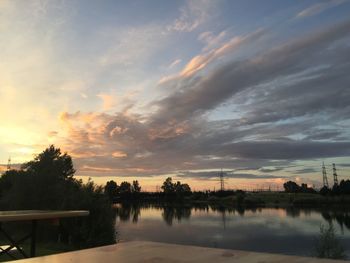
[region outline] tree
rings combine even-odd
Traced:
[[[135,193],[140,193],[141,191],[141,186],[140,186],[138,181],[136,180],[134,180],[132,184],[132,192]]]
[[[60,149],[53,146],[55,145],[51,145],[41,153],[35,157],[33,161],[28,162],[22,165],[22,170],[23,169],[32,174],[38,176],[52,177],[58,179],[70,179],[75,175],[75,170],[73,167],[73,163],[71,157],[66,153],[62,154]]]
[[[115,232],[112,206],[108,201],[107,196],[103,194],[103,187],[97,186],[91,181],[85,184],[80,180],[73,178],[74,172],[73,163],[71,157],[67,154],[62,154],[60,150],[52,145],[23,166],[20,170],[11,170],[6,172],[0,178],[0,185],[1,195],[0,210],[78,210],[85,209],[90,211],[89,219],[82,221],[80,227],[73,220],[64,220],[60,221],[60,225],[61,241],[69,243],[80,248],[87,247],[92,247],[110,244],[115,242]],[[46,231],[45,236],[50,235],[52,239],[57,239],[53,231]],[[38,234],[38,238],[42,237],[44,232]]]
[[[283,184],[285,191],[285,192],[290,193],[295,193],[300,191],[300,186],[296,183],[292,181],[289,181]]]
[[[191,191],[191,189],[189,185],[187,184],[183,184],[181,185],[182,191],[182,192],[186,193],[190,193]]]
[[[162,188],[164,193],[170,197],[174,197],[176,195],[177,198],[181,198],[190,193],[191,193],[191,189],[189,185],[187,184],[183,184],[179,181],[178,181],[175,183],[172,182],[172,178],[170,177],[168,177],[163,183]]]
[[[125,181],[121,183],[119,189],[120,194],[130,194],[132,192],[132,188],[130,183]]]
[[[117,183],[112,180],[107,182],[104,188],[104,192],[108,197],[110,201],[113,201],[116,196],[117,196],[118,192],[118,187]]]
[[[340,184],[339,185],[339,193],[342,194],[350,194],[350,180],[341,180]]]
[[[174,187],[175,188],[175,192],[179,195],[187,194],[191,192],[191,189],[189,185],[187,184],[183,184],[179,181],[178,180]]]
[[[163,193],[170,194],[171,194],[175,192],[175,186],[172,182],[172,178],[170,177],[169,177],[163,182],[163,186],[162,184],[161,189],[165,192]]]

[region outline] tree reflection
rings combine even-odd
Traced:
[[[121,221],[130,221],[130,218],[132,218],[132,222],[137,223],[140,215],[141,214],[140,209],[141,208],[138,204],[134,204],[126,203],[128,204],[124,204],[120,207],[117,207],[116,209],[117,215]]]
[[[189,219],[191,215],[191,207],[177,207],[167,206],[163,208],[163,211],[162,216],[165,222],[170,226],[173,224],[173,220],[176,219],[179,223],[183,218],[185,219]]]
[[[115,208],[117,216],[121,221],[132,221],[133,223],[137,223],[141,215],[141,209],[145,209],[149,208],[161,210],[161,217],[168,226],[172,226],[175,221],[179,222],[184,219],[190,219],[192,211],[217,212],[220,216],[223,222],[224,228],[226,224],[227,215],[232,214],[237,214],[243,217],[247,211],[254,213],[261,212],[263,208],[246,208],[242,206],[232,207],[220,206],[216,205],[198,204],[191,206],[186,206],[166,204],[134,203],[123,203]],[[350,210],[345,209],[329,210],[322,208],[306,208],[288,207],[283,209],[288,217],[296,218],[302,216],[310,216],[312,212],[320,213],[324,220],[330,223],[334,221],[343,229],[345,227],[350,230]],[[283,208],[275,208],[280,210]]]
[[[287,216],[295,218],[298,217],[300,217],[300,209],[298,208],[292,207],[288,207],[287,206],[286,211]]]
[[[334,221],[338,223],[342,230],[343,231],[344,226],[348,229],[350,230],[350,212],[348,211],[339,211],[332,210],[328,211],[322,211],[322,216],[326,221],[330,222],[330,223]]]

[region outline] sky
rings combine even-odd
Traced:
[[[79,178],[102,184],[109,180],[122,181],[139,180],[144,190],[155,191],[167,176],[188,183],[195,190],[219,188],[218,171],[225,170],[225,187],[235,189],[280,188],[288,179],[320,188],[322,179],[321,166],[325,161],[329,180],[332,185],[332,163],[336,163],[339,179],[350,179],[350,0],[321,0],[317,1],[273,0],[198,0],[174,1],[152,0],[143,1],[35,0],[0,0],[0,170],[5,171],[9,156],[14,168],[29,160],[52,144],[71,155]]]

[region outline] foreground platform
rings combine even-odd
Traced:
[[[98,262],[109,263],[122,262],[135,263],[133,262],[155,263],[170,262],[168,263],[189,262],[218,263],[241,262],[253,263],[274,262],[302,263],[322,262],[341,262],[341,261],[284,255],[232,250],[199,247],[140,241],[126,242],[113,245],[53,255],[21,260],[17,261],[23,263],[52,263],[85,262],[83,263]]]

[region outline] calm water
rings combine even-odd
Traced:
[[[117,225],[118,239],[122,241],[142,240],[191,245],[256,251],[311,256],[315,245],[315,240],[319,234],[321,224],[327,225],[332,222],[339,238],[349,257],[350,254],[350,211],[325,211],[310,209],[274,209],[270,208],[237,210],[218,209],[209,207],[200,208],[170,207],[157,207],[151,206],[145,207],[126,205],[117,207]]]

